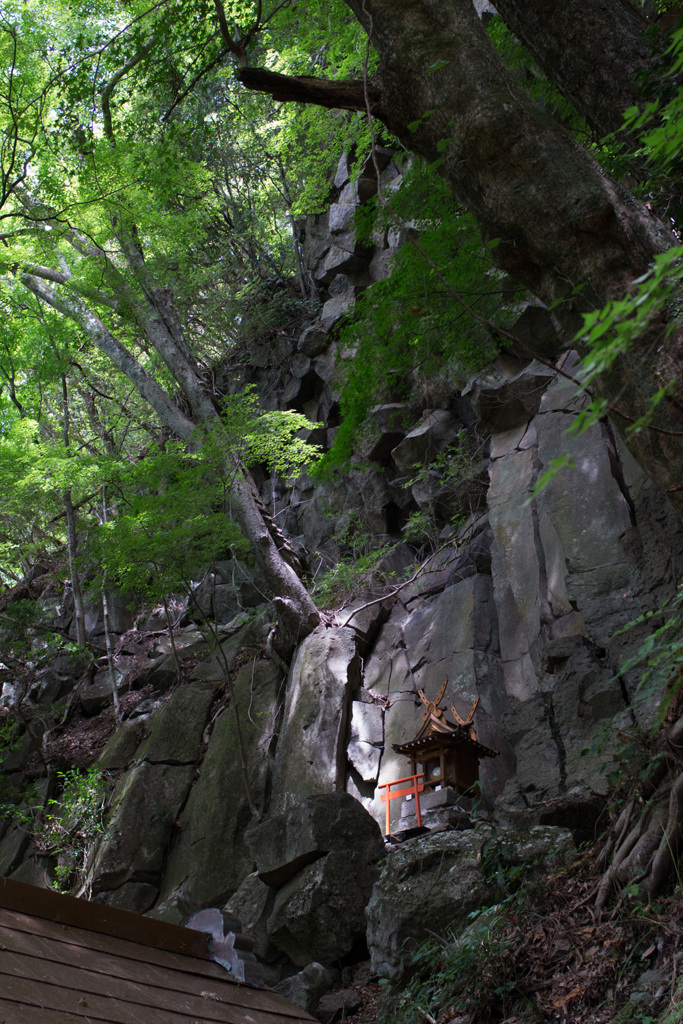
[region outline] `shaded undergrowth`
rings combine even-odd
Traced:
[[[403,988],[383,992],[375,1016],[358,1016],[358,1021],[398,1024],[549,1024],[570,1021],[574,1024],[642,1024],[679,1022],[683,1013],[683,993],[676,980],[683,963],[683,887],[677,883],[661,900],[642,902],[632,893],[625,893],[608,914],[594,908],[595,889],[599,874],[594,851],[581,853],[570,866],[503,899],[500,904],[481,912],[462,936],[433,936],[414,951],[410,961],[411,976]]]

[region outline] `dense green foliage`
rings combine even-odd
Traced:
[[[78,507],[82,530],[97,526],[103,515],[99,491],[103,482],[115,482],[119,495],[139,486],[136,459],[162,459],[157,475],[168,472],[164,459],[179,458],[162,423],[97,347],[93,330],[109,331],[176,402],[177,386],[172,370],[150,343],[149,295],[168,306],[177,332],[182,331],[199,373],[210,377],[229,354],[302,313],[306,297],[282,286],[298,269],[291,203],[314,204],[326,193],[328,166],[318,159],[313,167],[302,154],[301,127],[291,112],[237,87],[207,4],[60,4],[3,4],[2,41],[8,69],[0,102],[6,142],[2,150],[4,247],[1,254],[3,324],[0,342],[0,471],[5,499],[0,514],[5,525],[0,562],[4,579],[17,579],[41,553],[65,541],[64,493],[69,492]],[[232,409],[232,427],[224,415],[223,459],[245,456],[283,473],[299,468],[316,453],[293,439],[304,418],[254,414],[252,398],[244,396],[242,412]],[[361,60],[358,29],[339,4],[310,29],[321,66],[330,67],[346,54],[337,71],[342,75]],[[283,45],[277,56],[270,49],[270,11],[256,40],[260,58],[292,69],[311,57],[289,13],[279,9]],[[330,160],[359,128],[312,109],[303,129],[332,144]],[[232,4],[229,13],[243,29],[255,19],[256,4]],[[347,27],[324,43],[333,16]],[[215,455],[206,454],[205,474],[213,468]],[[211,546],[226,546],[220,529]],[[118,529],[118,507],[108,531]]]
[[[215,452],[184,454],[171,443],[172,429],[112,364],[100,341],[107,334],[158,384],[170,406],[187,413],[189,400],[172,360],[163,356],[153,334],[164,318],[215,406],[224,406],[226,395],[212,386],[227,362],[287,323],[314,312],[316,304],[302,271],[297,218],[323,209],[330,196],[330,176],[343,150],[356,155],[356,173],[370,146],[372,130],[364,113],[282,103],[241,88],[233,73],[245,60],[281,73],[344,79],[373,75],[377,58],[344,0],[307,5],[239,0],[224,5],[202,0],[167,0],[148,6],[135,0],[86,2],[4,0],[0,12],[0,41],[5,69],[0,85],[0,189],[2,304],[0,335],[0,482],[2,486],[0,572],[4,581],[17,580],[40,555],[66,542],[66,500],[73,500],[92,564],[99,558],[98,535],[125,537],[109,574],[143,576],[133,540],[150,544],[150,521],[164,522],[167,537],[192,520],[181,497],[210,472],[221,494],[197,487],[205,540],[226,512],[231,461],[246,456],[282,472],[276,451],[289,451],[303,421],[252,417],[254,429],[226,427],[219,443],[225,462],[218,471]],[[390,232],[401,242],[392,277],[363,292],[340,337],[348,354],[340,430],[319,468],[323,475],[359,456],[372,438],[372,406],[424,397],[438,376],[456,390],[507,343],[501,334],[515,317],[515,288],[495,270],[472,217],[457,206],[434,166],[410,160],[395,141],[382,134],[405,166],[400,190],[384,190],[358,213],[356,229],[367,241]],[[674,248],[658,259],[635,293],[590,314],[582,334],[594,353],[586,364],[586,387],[625,352],[657,316],[678,301],[681,251]],[[671,211],[677,210],[683,32],[672,37],[661,98],[627,114],[628,129],[644,133],[638,158],[653,170],[638,186],[644,195],[671,196]],[[532,96],[614,169],[625,165],[619,143],[590,139],[585,124],[496,17],[489,24],[491,40]],[[238,543],[233,526],[222,526],[206,549],[188,528],[188,551],[219,550]],[[303,448],[291,465],[312,459],[315,453]],[[605,403],[596,403],[585,417],[604,415]],[[647,415],[631,425],[633,430],[647,428]],[[136,468],[143,458],[152,483]],[[664,380],[654,403],[670,392]]]
[[[500,305],[504,286],[480,237],[472,217],[458,208],[437,170],[415,161],[403,177],[401,188],[362,206],[356,218],[361,236],[370,240],[375,233],[392,232],[406,239],[395,260],[392,276],[361,294],[346,327],[341,332],[341,344],[354,354],[348,362],[342,404],[343,420],[332,451],[322,460],[319,473],[346,462],[359,449],[365,429],[371,437],[373,426],[367,418],[372,407],[378,403],[407,401],[413,394],[419,399],[437,375],[454,390],[462,387],[469,376],[492,359],[499,349],[490,328],[471,318],[448,290],[452,285],[482,317],[507,325],[515,315]],[[428,261],[432,261],[440,271],[439,277]],[[419,236],[419,247],[410,243]]]

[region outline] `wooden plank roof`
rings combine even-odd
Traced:
[[[211,959],[206,934],[5,879],[0,879],[0,1024],[306,1024],[314,1019],[273,991],[233,979],[226,970]]]
[[[434,743],[444,746],[461,747],[468,750],[478,758],[498,756],[498,752],[482,744],[471,736],[467,728],[449,722],[444,716],[428,711],[424,718],[420,730],[414,740],[398,745],[394,743],[393,748],[395,752],[408,755],[424,750],[429,750]]]

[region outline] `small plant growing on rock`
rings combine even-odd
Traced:
[[[468,518],[479,510],[485,497],[486,483],[485,461],[481,455],[486,444],[461,427],[452,444],[438,454],[426,465],[417,464],[413,468],[416,474],[403,486],[410,491],[420,507],[410,515],[402,531],[405,540],[414,545],[436,550],[443,541],[445,527],[454,535],[463,528]]]
[[[85,880],[91,853],[96,842],[106,830],[104,820],[107,795],[106,777],[94,767],[81,774],[77,769],[56,773],[62,787],[61,797],[49,799],[45,812],[34,827],[34,838],[36,846],[40,851],[57,859],[54,887],[60,892],[68,892]]]
[[[376,536],[368,530],[357,510],[351,510],[340,514],[336,533],[336,539],[343,556],[339,562],[315,580],[314,598],[319,608],[339,607],[351,601],[363,591],[371,590],[379,593],[393,583],[393,575],[382,563],[396,546],[390,542],[376,547]]]
[[[352,600],[363,590],[370,588],[379,592],[391,585],[393,576],[382,565],[385,558],[394,549],[395,545],[387,544],[358,557],[352,561],[342,561],[327,572],[316,583],[314,597],[319,607],[326,608],[342,605]]]

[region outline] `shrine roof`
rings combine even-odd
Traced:
[[[460,726],[449,722],[442,713],[441,717],[431,711],[425,718],[421,728],[414,740],[400,745],[393,744],[394,751],[401,754],[408,755],[417,753],[430,747],[447,746],[453,748],[464,748],[479,758],[498,756],[499,752],[482,744],[477,740],[472,738],[467,727]]]

